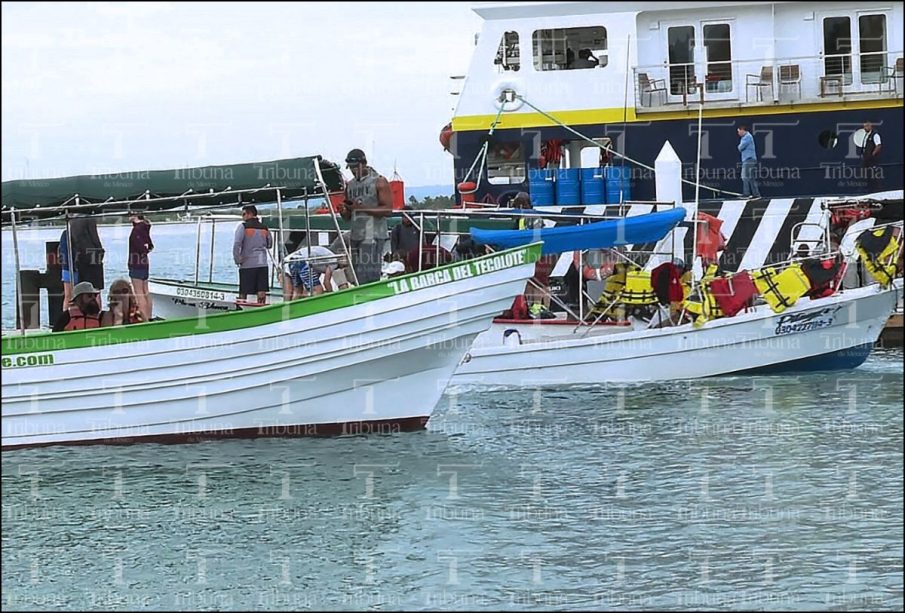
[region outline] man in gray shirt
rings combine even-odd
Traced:
[[[266,301],[266,295],[269,288],[268,251],[273,247],[273,238],[268,228],[259,221],[256,207],[252,205],[245,205],[242,209],[243,222],[237,227],[234,238],[233,253],[234,261],[239,268],[239,287],[238,296],[239,300],[245,300],[248,294],[256,294],[258,303],[263,305]]]
[[[361,149],[353,149],[346,155],[346,163],[354,178],[346,184],[346,199],[341,213],[344,220],[351,221],[351,238],[350,243],[353,270],[359,285],[380,280],[384,248],[388,235],[387,217],[392,213],[392,196],[388,181],[367,164],[367,158]]]

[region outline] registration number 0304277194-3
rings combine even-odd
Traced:
[[[815,312],[805,313],[799,313],[783,315],[779,320],[775,329],[774,334],[777,336],[817,330],[832,326],[835,321],[837,311],[842,307],[837,306],[835,307],[828,307]]]

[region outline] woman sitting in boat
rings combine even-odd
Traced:
[[[108,297],[108,310],[103,312],[101,316],[101,326],[111,326],[140,323],[145,321],[132,287],[128,280],[118,279],[111,284]]]

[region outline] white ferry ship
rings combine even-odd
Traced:
[[[598,166],[599,149],[568,130],[566,125],[636,161],[651,167],[667,139],[683,162],[684,178],[693,182],[698,145],[698,108],[704,106],[701,136],[701,183],[714,189],[701,191],[700,198],[727,198],[742,191],[736,127],[747,124],[758,147],[760,192],[765,198],[860,195],[871,192],[903,189],[903,2],[861,2],[633,2],[479,3],[474,10],[484,19],[468,72],[462,81],[451,125],[440,138],[455,156],[455,182],[473,182],[469,199],[492,204],[516,190],[528,190],[531,170],[546,167],[572,168]],[[880,180],[871,186],[863,171],[859,153],[863,122],[870,121],[881,136]],[[656,200],[653,172],[627,161],[631,179],[618,196],[624,200]],[[486,157],[472,168],[493,126]],[[684,200],[694,200],[694,187],[686,182]]]

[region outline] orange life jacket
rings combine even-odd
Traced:
[[[64,326],[64,331],[78,330],[101,327],[101,312],[94,315],[83,314],[77,306],[71,306],[68,311],[70,316],[70,321]]]
[[[715,262],[718,260],[718,252],[724,250],[726,246],[725,239],[721,232],[722,220],[706,213],[697,213],[697,219],[706,223],[702,224],[698,229],[696,245],[696,249],[704,264]]]

